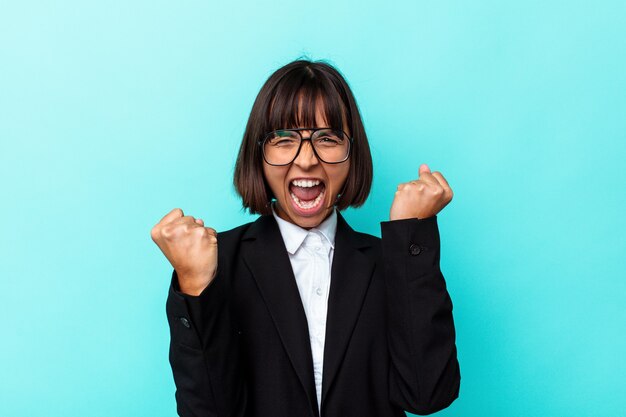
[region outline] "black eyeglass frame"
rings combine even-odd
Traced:
[[[329,164],[337,164],[342,163],[348,160],[352,151],[353,137],[348,136],[343,130],[329,127],[315,128],[308,128],[281,129],[274,130],[266,134],[265,137],[257,142],[261,147],[263,158],[266,163],[273,166],[285,166],[291,164],[298,156],[302,148],[302,144],[307,140],[309,141],[314,154],[320,161]],[[265,155],[264,143],[271,137],[269,136],[278,131],[297,132],[300,138],[300,143],[298,149],[293,158],[290,162],[282,164],[274,164],[269,162]],[[348,138],[348,151],[346,156],[343,160],[335,162],[328,162],[319,156],[311,139],[316,131],[322,130],[330,130],[340,132],[346,137]],[[301,131],[312,131],[311,135],[307,138],[303,137]]]

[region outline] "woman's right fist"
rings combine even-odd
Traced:
[[[151,230],[151,237],[174,268],[178,276],[180,290],[184,293],[197,296],[206,288],[215,277],[217,269],[217,257],[218,251],[216,230],[204,226],[203,220],[189,216],[185,216],[181,209],[175,208],[160,220]]]

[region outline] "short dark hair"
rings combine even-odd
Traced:
[[[263,163],[262,150],[258,143],[268,132],[281,128],[308,127],[316,126],[315,112],[317,101],[322,100],[325,118],[330,127],[344,129],[344,124],[349,128],[348,134],[353,137],[349,171],[343,191],[336,205],[340,211],[348,207],[359,207],[365,202],[370,192],[373,175],[373,167],[369,145],[361,117],[355,99],[344,77],[331,65],[323,61],[314,61],[299,59],[280,68],[271,75],[262,87],[253,105],[239,151],[234,173],[234,183],[236,190],[241,197],[243,207],[254,214],[271,214],[270,200],[274,197],[263,175]]]

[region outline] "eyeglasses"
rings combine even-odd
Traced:
[[[279,166],[287,165],[293,162],[297,157],[302,147],[302,142],[309,140],[315,155],[320,161],[330,164],[336,164],[346,161],[349,157],[350,152],[353,139],[341,130],[329,128],[298,128],[296,129],[286,129],[276,130],[269,133],[261,140],[257,143],[262,147],[264,161],[270,165]],[[312,131],[311,136],[307,138],[302,137],[302,131]]]

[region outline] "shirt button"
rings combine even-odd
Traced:
[[[180,317],[179,320],[181,324],[187,328],[190,328],[191,326],[189,320],[185,317]]]
[[[316,294],[319,296],[323,295],[322,294],[322,292],[321,288],[317,288],[316,290]]]
[[[421,249],[419,245],[415,244],[411,244],[409,248],[409,251],[412,256],[416,256],[420,254],[421,253]]]

